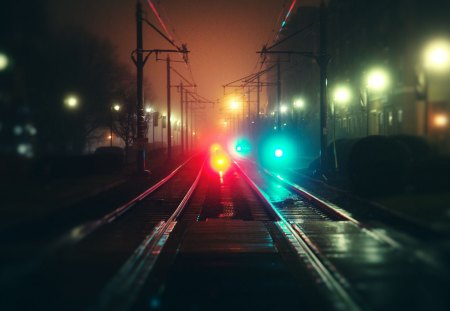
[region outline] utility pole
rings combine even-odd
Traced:
[[[189,151],[189,116],[188,118],[189,112],[189,107],[188,96],[188,92],[185,92],[185,130],[186,128],[185,135],[186,151]]]
[[[281,70],[280,57],[278,57],[277,62],[277,131],[280,132],[281,130]]]
[[[194,147],[193,134],[193,105],[191,105],[190,114],[190,129],[189,133],[190,135],[191,149],[195,148]]]
[[[142,24],[142,7],[141,0],[136,0],[136,30],[137,38],[136,55],[137,79],[137,137],[136,141],[137,149],[137,173],[142,175],[145,171],[145,160],[146,156],[145,154],[146,140],[144,136],[144,112],[143,103],[144,99],[143,88],[143,69],[144,65],[143,54],[143,47]]]
[[[256,118],[257,130],[259,130],[260,112],[260,77],[258,74],[257,79],[257,101]]]
[[[183,114],[184,106],[184,93],[183,84],[184,83],[180,82],[180,119],[181,124],[180,127],[181,145],[181,150],[183,154],[184,152],[184,118]]]
[[[248,131],[247,135],[250,135],[251,124],[250,121],[250,87],[248,87],[247,92],[247,131]]]
[[[318,57],[318,61],[320,68],[320,130],[321,128],[320,142],[321,148],[320,165],[322,173],[325,171],[327,160],[328,127],[327,126],[327,68],[329,60],[329,57],[327,53],[327,17],[326,6],[324,0],[322,0],[320,6],[320,48]]]
[[[172,157],[172,146],[171,127],[171,90],[170,63],[170,58],[168,54],[167,57],[167,127],[168,155],[168,156],[169,161]]]

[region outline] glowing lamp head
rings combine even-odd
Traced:
[[[436,128],[446,128],[448,125],[448,119],[447,115],[443,114],[436,114],[434,118],[433,123]]]
[[[5,54],[1,52],[0,53],[0,71],[6,70],[9,64],[9,60],[6,54]]]
[[[79,102],[77,97],[73,95],[69,95],[64,99],[64,103],[68,109],[74,109],[78,107]]]
[[[210,160],[210,164],[212,169],[217,172],[222,174],[226,172],[229,168],[231,164],[231,161],[228,155],[224,152],[217,152],[213,154],[212,153]]]
[[[446,39],[436,39],[428,44],[424,52],[424,64],[426,69],[436,72],[445,72],[449,70],[450,64],[450,42]]]
[[[275,148],[274,154],[276,158],[281,158],[283,155],[284,154],[282,149],[278,148],[276,150]]]

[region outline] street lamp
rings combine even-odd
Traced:
[[[444,129],[445,128],[448,126],[448,117],[446,114],[440,113],[441,114],[436,114],[434,117],[433,123],[436,128]]]
[[[370,98],[371,92],[380,92],[386,89],[389,83],[389,75],[385,69],[381,68],[372,68],[368,73],[366,79],[366,96],[367,94],[366,102],[366,106],[367,128],[367,137],[370,133],[370,115],[371,111],[370,102]]]
[[[6,70],[9,64],[9,59],[7,55],[1,52],[0,53],[0,71],[2,71]]]
[[[121,107],[119,104],[115,104],[111,107],[110,120],[110,137],[109,135],[110,141],[110,147],[114,146],[113,145],[113,111],[118,112],[120,111]]]
[[[145,108],[145,113],[147,114],[146,116],[147,128],[149,127],[150,119],[152,120],[151,124],[152,130],[152,148],[154,147],[155,137],[155,128],[154,119],[154,115],[156,111],[153,107],[147,105]],[[147,130],[147,136],[148,134],[148,128]]]
[[[450,44],[447,40],[439,39],[433,41],[427,45],[424,51],[424,63],[425,69],[437,72],[444,72],[448,70],[450,66]]]
[[[64,103],[66,107],[72,110],[77,108],[79,104],[79,100],[77,96],[73,95],[67,95],[64,99]]]
[[[236,134],[237,128],[237,114],[239,113],[239,109],[240,107],[239,103],[236,99],[232,99],[230,103],[230,108],[232,112],[233,118],[233,132],[235,132]]]
[[[335,168],[337,172],[339,168],[338,161],[338,159],[336,149],[336,104],[343,105],[347,104],[350,102],[351,98],[351,90],[349,86],[345,85],[338,85],[334,90],[333,94],[332,107],[331,105],[332,110],[333,122],[333,149],[335,164]]]
[[[301,98],[297,98],[299,99],[294,100],[293,104],[294,108],[299,109],[304,109],[305,107],[305,101]]]
[[[435,39],[426,45],[423,54],[423,62],[425,78],[425,103],[424,124],[425,136],[428,136],[429,132],[430,106],[429,90],[430,80],[430,73],[439,74],[443,74],[448,72],[450,68],[450,41],[443,39]]]

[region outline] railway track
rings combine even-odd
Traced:
[[[2,292],[6,293],[2,303],[5,309],[63,310],[226,310],[233,309],[269,310],[289,308],[343,310],[378,309],[406,303],[412,309],[421,308],[425,302],[439,308],[444,305],[420,286],[400,290],[403,276],[408,276],[407,269],[416,267],[414,263],[403,263],[405,254],[397,243],[381,232],[374,231],[341,210],[305,192],[300,193],[291,185],[280,185],[280,178],[267,178],[256,169],[247,170],[235,162],[225,174],[212,171],[205,157],[199,154],[142,194],[105,216],[76,226],[47,247],[38,258],[31,258],[27,265],[22,266],[24,272],[2,279]],[[413,291],[425,295],[406,301],[404,296]],[[389,268],[380,267],[387,262]],[[435,283],[430,290],[441,285]],[[395,278],[395,284],[387,281]],[[391,297],[393,292],[399,297]]]
[[[383,218],[365,217],[361,219],[345,209],[308,191],[294,182],[266,169],[260,167],[249,161],[240,162],[241,170],[246,172],[249,179],[253,180],[285,221],[289,223],[308,246],[317,256],[329,271],[333,271],[343,286],[349,289],[355,299],[363,309],[379,310],[400,307],[415,310],[430,308],[434,310],[447,310],[450,305],[446,292],[450,287],[448,266],[437,261],[438,254],[428,253],[426,246],[420,241],[383,224]],[[353,205],[361,204],[359,199],[354,201]]]

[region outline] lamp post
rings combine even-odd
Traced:
[[[448,73],[450,66],[450,41],[443,39],[436,39],[427,44],[424,50],[423,57],[423,61],[425,76],[425,102],[424,125],[424,132],[425,136],[429,136],[430,112],[430,97],[429,93],[430,75],[432,73],[439,75],[440,74]]]
[[[370,113],[371,115],[370,98],[371,92],[380,92],[386,89],[389,81],[389,77],[388,72],[381,68],[374,68],[369,71],[366,80],[366,106],[367,128],[367,137],[370,133]]]
[[[9,59],[7,55],[1,52],[0,53],[0,72],[6,70],[8,68],[9,64]]]
[[[297,127],[300,127],[300,116],[299,111],[303,111],[305,109],[306,103],[305,105],[305,100],[302,98],[298,98],[294,100],[293,105],[294,110],[295,114],[296,124]]]
[[[332,110],[333,120],[333,145],[334,161],[336,173],[339,169],[338,160],[336,149],[336,104],[338,104],[343,105],[348,104],[351,99],[351,92],[349,87],[345,85],[340,85],[335,88],[333,95],[332,106],[331,105]]]
[[[114,120],[113,115],[114,111],[117,112],[119,112],[121,108],[122,107],[118,104],[114,104],[111,108],[110,119],[110,147],[114,146],[113,145],[113,122]]]
[[[79,100],[77,96],[73,95],[67,95],[64,99],[64,104],[68,109],[73,110],[78,108],[79,104]]]
[[[232,110],[233,120],[233,126],[235,134],[236,134],[237,128],[237,115],[239,112],[239,103],[237,100],[233,99],[230,104],[230,109]]]

